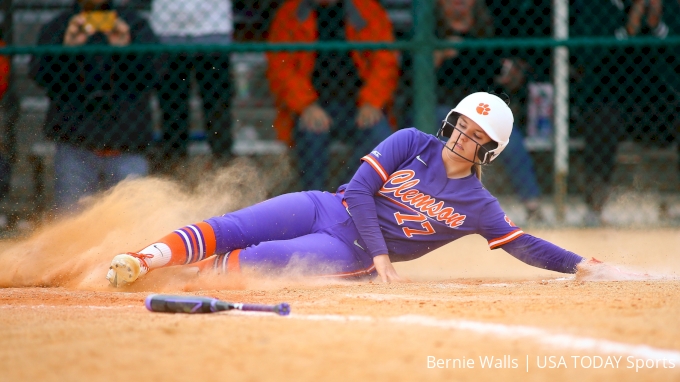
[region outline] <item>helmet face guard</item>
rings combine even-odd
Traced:
[[[456,155],[473,164],[480,165],[485,165],[490,163],[496,155],[495,150],[498,146],[498,143],[493,140],[483,145],[478,143],[474,138],[466,134],[449,121],[449,115],[447,119],[443,120],[441,125],[437,132],[436,136],[444,145],[444,147]],[[461,136],[464,136],[476,144],[475,153],[473,157],[480,161],[470,160],[446,145],[454,131],[460,132],[460,134],[453,144],[454,148]]]

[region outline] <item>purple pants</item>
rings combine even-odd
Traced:
[[[216,254],[222,254],[237,249],[241,249],[239,260],[241,267],[272,275],[295,274],[309,276],[324,276],[357,277],[375,275],[372,257],[364,250],[366,247],[342,202],[342,196],[326,192],[310,191],[285,194],[237,211],[206,220],[214,230],[216,237]]]

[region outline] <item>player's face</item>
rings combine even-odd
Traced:
[[[465,161],[465,159],[472,161],[478,161],[476,155],[479,150],[481,145],[491,142],[491,139],[478,124],[461,114],[446,145],[450,150],[445,150],[447,155],[451,160],[458,161]],[[455,154],[451,152],[453,150]]]

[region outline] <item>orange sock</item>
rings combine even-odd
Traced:
[[[203,260],[213,255],[216,248],[216,240],[214,231],[208,223],[200,222],[200,223],[189,225],[176,230],[138,252],[139,253],[153,256],[145,260],[151,269],[167,266],[189,264]]]
[[[208,272],[215,272],[219,274],[230,273],[240,273],[240,263],[239,261],[240,249],[237,249],[223,254],[217,255],[199,262],[194,266],[197,266],[201,272],[207,271]]]

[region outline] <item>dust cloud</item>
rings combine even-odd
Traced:
[[[579,281],[645,281],[660,280],[665,281],[676,280],[680,280],[677,275],[660,272],[652,272],[636,267],[605,263],[597,264],[589,264],[586,266],[580,266],[574,278]]]
[[[0,287],[25,287],[30,286],[61,287],[92,290],[101,290],[109,288],[105,277],[111,258],[119,253],[138,250],[181,226],[201,221],[210,217],[223,214],[264,200],[266,196],[261,171],[246,159],[237,159],[229,166],[205,175],[192,187],[171,180],[151,177],[123,181],[113,188],[83,201],[82,212],[44,224],[28,237],[5,246],[0,254]],[[200,289],[195,280],[196,268],[171,267],[152,272],[128,291],[149,289],[160,290],[184,289],[188,284]]]

